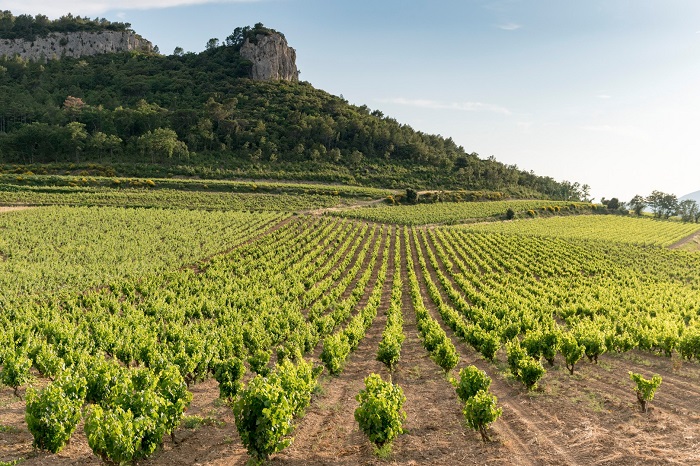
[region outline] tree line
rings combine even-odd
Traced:
[[[131,23],[113,22],[109,21],[104,18],[97,18],[91,19],[87,17],[74,16],[70,13],[54,20],[50,20],[47,16],[39,14],[33,16],[25,14],[14,16],[10,10],[0,11],[0,39],[20,39],[33,42],[37,37],[46,37],[49,33],[94,32],[106,30],[111,31],[124,31],[131,30]]]
[[[658,190],[654,190],[649,196],[636,195],[627,203],[621,202],[616,198],[608,199],[602,198],[601,203],[611,210],[618,210],[626,212],[631,211],[637,216],[641,216],[647,208],[652,212],[655,218],[669,219],[671,217],[678,216],[684,222],[700,223],[700,207],[696,201],[692,199],[679,200],[676,195],[662,192]]]

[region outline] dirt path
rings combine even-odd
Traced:
[[[669,249],[681,249],[689,251],[696,251],[700,250],[700,230],[668,246]]]
[[[29,209],[36,208],[35,206],[0,206],[0,213],[15,211],[25,210]]]
[[[327,212],[336,212],[366,207],[383,204],[385,201],[384,197],[380,199],[378,199],[367,201],[362,201],[351,204],[344,205],[340,206],[329,207],[309,210],[300,212],[303,213],[313,215],[322,215]]]

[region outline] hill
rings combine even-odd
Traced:
[[[700,191],[696,191],[696,192],[691,193],[681,196],[678,200],[678,201],[691,200],[695,200],[699,205],[700,203]]]
[[[285,36],[260,24],[236,29],[224,42],[210,41],[203,53],[183,53],[179,50],[167,56],[146,50],[49,60],[30,60],[19,56],[0,58],[0,163],[24,166],[35,172],[37,164],[54,164],[47,170],[59,174],[91,162],[125,176],[264,177],[351,183],[385,187],[500,190],[515,196],[580,200],[587,190],[577,183],[561,182],[470,153],[450,139],[423,133],[367,107],[350,105],[346,100],[314,88],[309,82],[254,80],[256,63],[243,49],[267,36]],[[4,171],[18,170],[5,164]]]

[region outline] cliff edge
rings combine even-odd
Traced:
[[[115,53],[133,51],[153,52],[153,46],[151,42],[130,31],[105,31],[92,32],[51,33],[44,37],[38,37],[31,41],[22,39],[0,39],[0,56],[13,57],[18,55],[23,58],[33,61],[59,59],[63,57],[75,57],[90,56],[108,53]]]
[[[247,38],[240,48],[240,54],[242,58],[252,62],[251,75],[252,80],[267,81],[298,81],[299,72],[296,66],[296,53],[294,49],[288,46],[286,39],[282,34],[274,32],[269,34],[257,34],[253,40]]]

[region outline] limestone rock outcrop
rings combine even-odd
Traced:
[[[277,33],[273,33],[268,35],[258,34],[253,42],[247,38],[240,49],[240,54],[242,58],[249,60],[252,64],[251,76],[253,80],[268,81],[298,81],[299,72],[296,66],[296,53],[294,49],[288,46],[287,42],[283,35]]]
[[[75,57],[90,56],[107,53],[127,52],[132,50],[149,52],[153,50],[153,44],[132,32],[124,31],[101,31],[93,32],[51,33],[45,37],[37,37],[33,42],[19,39],[0,39],[0,56],[12,57],[18,55],[23,58],[35,61],[57,59],[64,57]]]

